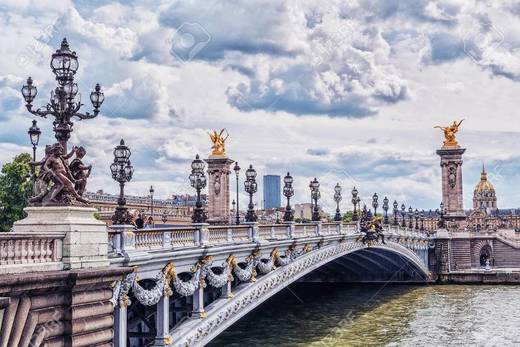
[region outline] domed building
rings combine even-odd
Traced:
[[[487,174],[483,165],[481,175],[481,179],[476,186],[474,191],[473,202],[473,210],[480,210],[488,212],[488,213],[497,209],[497,199],[495,190],[492,184],[488,181]]]

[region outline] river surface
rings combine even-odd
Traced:
[[[292,346],[332,347],[338,346],[520,346],[520,286],[434,285],[427,286],[318,284],[295,284],[267,301],[224,332],[207,346],[238,346],[243,347]]]

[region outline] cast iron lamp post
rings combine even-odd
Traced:
[[[294,214],[292,208],[290,204],[290,199],[294,194],[294,190],[292,186],[293,181],[293,177],[291,176],[289,172],[287,172],[287,174],[284,178],[284,186],[283,193],[284,195],[287,199],[287,204],[285,210],[284,216],[283,218],[285,222],[292,222],[294,219]]]
[[[409,225],[407,226],[411,229],[413,229],[414,225],[413,227],[413,210],[411,206],[410,206],[408,210]]]
[[[154,213],[153,208],[154,206],[153,205],[154,199],[153,201],[154,190],[153,186],[150,186],[149,192],[150,194],[150,212],[153,219],[153,211]]]
[[[388,215],[389,205],[389,200],[385,195],[385,198],[383,200],[383,205],[382,207],[384,211],[384,224],[388,225],[389,223]]]
[[[421,222],[420,229],[422,231],[426,230],[424,228],[425,212],[423,209],[420,213],[420,218]]]
[[[32,78],[28,77],[26,84],[22,87],[21,91],[26,103],[26,108],[31,114],[42,117],[52,116],[56,119],[53,121],[55,136],[66,154],[67,150],[67,142],[69,139],[73,124],[71,120],[74,116],[81,120],[94,118],[98,115],[100,107],[104,100],[104,95],[101,91],[100,85],[96,84],[95,88],[90,94],[90,100],[94,108],[92,114],[78,112],[83,104],[81,102],[81,94],[78,95],[78,85],[74,81],[74,76],[79,66],[76,52],[70,50],[67,40],[64,38],[59,49],[52,55],[50,66],[56,77],[57,86],[51,93],[50,100],[48,104],[34,110],[32,104],[37,94],[37,88],[33,84]]]
[[[445,220],[445,216],[447,212],[446,210],[443,202],[441,202],[440,205],[440,210],[439,214],[440,218],[438,223],[438,227],[441,228],[445,228],[446,225]]]
[[[401,205],[401,209],[402,223],[401,225],[404,229],[406,226],[406,207],[404,203]]]
[[[354,205],[354,209],[352,219],[352,221],[356,221],[358,220],[358,216],[357,207],[359,200],[358,194],[358,190],[354,187],[352,190],[352,204]]]
[[[394,226],[398,226],[399,225],[398,218],[398,204],[396,200],[394,200],[393,207],[393,213],[394,217],[393,220],[393,224]]]
[[[38,145],[41,132],[40,128],[37,126],[37,122],[38,121],[34,120],[32,121],[32,125],[29,129],[28,132],[33,149],[33,162],[36,162],[36,149]],[[33,193],[35,193],[35,183],[36,177],[35,172],[35,168],[32,164],[31,166],[32,182],[33,189]]]
[[[315,179],[311,181],[309,185],[311,192],[311,196],[314,203],[312,214],[312,221],[320,221],[320,218],[318,205],[318,201],[321,196],[319,189],[320,185],[316,177]]]
[[[378,197],[377,193],[374,193],[373,197],[372,198],[372,206],[374,209],[374,217],[377,216],[377,209],[379,205],[378,201]]]
[[[204,211],[202,206],[201,195],[201,190],[206,187],[207,182],[204,172],[205,165],[197,153],[195,160],[191,164],[192,171],[189,177],[190,181],[192,187],[196,189],[197,194],[197,198],[195,206],[193,213],[192,218],[193,223],[204,223],[206,220],[206,215]]]
[[[257,173],[253,168],[251,164],[246,171],[246,180],[244,183],[245,187],[245,191],[249,194],[249,199],[248,210],[246,216],[246,222],[256,222],[258,218],[255,212],[253,200],[253,194],[257,192],[257,186],[256,179]]]
[[[342,191],[342,189],[338,182],[334,189],[335,191],[334,196],[334,200],[336,203],[336,211],[334,219],[336,221],[341,221],[342,219],[342,217],[340,211],[339,204],[342,199],[341,193]]]
[[[415,218],[415,229],[418,230],[419,230],[419,220],[420,214],[418,209],[415,209],[415,214],[414,212]]]
[[[126,201],[124,193],[124,185],[132,179],[134,169],[130,161],[131,152],[128,146],[126,146],[123,139],[121,139],[120,144],[114,148],[114,161],[110,166],[112,177],[115,181],[119,182],[120,188],[120,192],[118,200],[118,205],[115,210],[112,220],[114,225],[127,225],[132,223],[131,218],[126,207]]]
[[[240,224],[239,207],[239,173],[241,168],[239,167],[238,162],[235,162],[234,169],[233,169],[235,173],[236,177],[236,211],[235,209],[236,214],[235,218],[236,220],[235,222],[237,226],[238,225]]]

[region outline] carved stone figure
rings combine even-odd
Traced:
[[[443,147],[447,148],[451,148],[458,147],[458,143],[455,136],[458,131],[458,129],[461,124],[464,120],[463,118],[460,122],[454,121],[453,122],[450,126],[444,127],[440,126],[436,126],[433,128],[438,128],[444,131],[445,140],[444,141]]]
[[[221,129],[219,133],[216,132],[218,131],[213,131],[212,133],[208,133],[213,144],[211,148],[212,148],[212,152],[211,155],[216,156],[224,156],[225,154],[225,142],[229,136],[229,135],[226,130],[227,129]],[[225,135],[224,137],[224,133],[226,133]]]
[[[368,213],[360,222],[360,231],[365,234],[362,239],[363,244],[370,246],[374,243],[379,241],[381,238],[381,241],[384,245],[386,243],[384,237],[382,224],[382,217],[378,216],[371,218]]]
[[[81,160],[86,153],[83,148],[79,149],[75,146],[69,154],[64,155],[61,143],[56,143],[51,146],[46,146],[45,157],[39,162],[35,163],[31,163],[31,165],[40,167],[39,173],[36,182],[35,196],[30,199],[31,205],[71,205],[77,202],[87,204],[90,202],[81,196],[85,188],[87,178],[90,173],[91,167],[84,166]],[[73,161],[74,174],[71,170],[71,165],[67,161],[76,153],[76,157]]]

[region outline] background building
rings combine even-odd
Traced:
[[[281,205],[281,177],[278,175],[263,175],[263,196],[264,204],[263,208],[266,209],[279,208]]]
[[[191,218],[196,200],[196,196],[192,195],[174,195],[170,199],[153,199],[153,218],[156,225],[164,224],[185,225],[191,223]],[[87,192],[83,195],[90,201],[92,207],[97,209],[99,219],[105,222],[109,225],[112,223],[111,219],[117,205],[118,195],[105,193],[102,189],[95,193]],[[127,208],[134,213],[140,212],[146,217],[151,216],[151,200],[149,196],[139,196],[125,195]],[[206,205],[207,196],[203,193],[201,197],[203,204]],[[162,222],[163,215],[166,215],[166,223]]]

